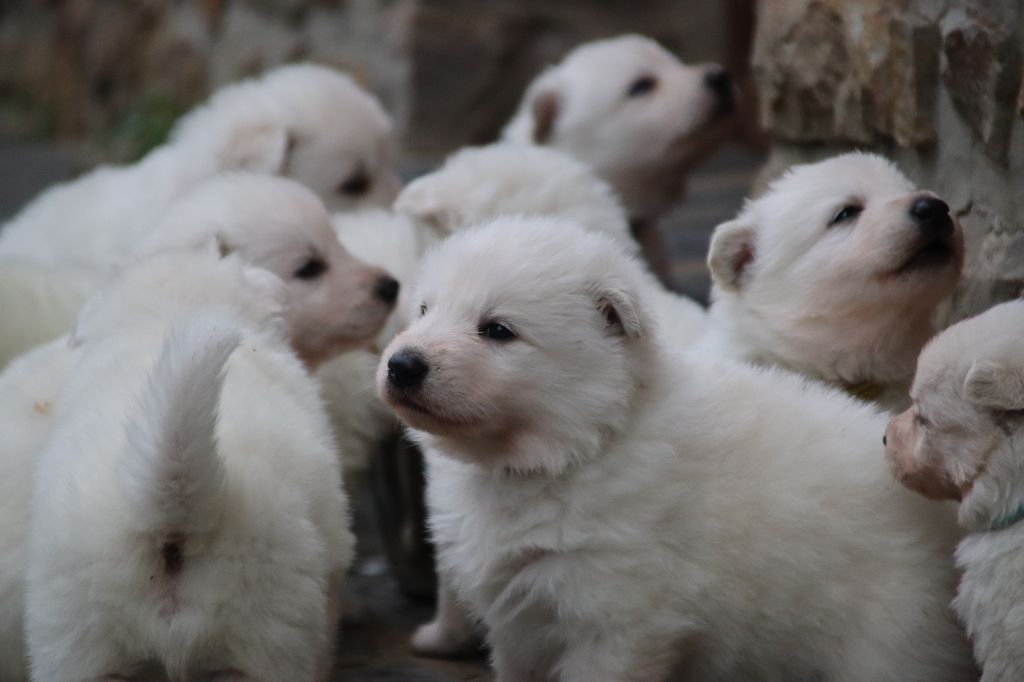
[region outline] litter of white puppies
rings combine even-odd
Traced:
[[[181,121],[168,142],[132,166],[102,168],[41,194],[0,232],[0,368],[0,414],[0,678],[5,682],[95,680],[329,680],[345,575],[355,553],[343,476],[366,467],[381,434],[401,421],[427,454],[430,521],[441,581],[437,617],[413,639],[417,652],[451,656],[484,639],[500,680],[972,680],[1010,680],[1024,676],[1024,595],[1020,595],[1024,484],[1017,444],[1024,408],[1024,358],[1014,344],[1024,330],[1024,303],[1007,304],[936,334],[936,311],[957,285],[964,256],[962,231],[939,196],[918,189],[885,158],[857,152],[794,168],[715,231],[707,260],[715,286],[711,311],[662,287],[653,221],[682,196],[686,174],[728,131],[734,89],[720,66],[685,66],[651,40],[629,35],[580,47],[532,83],[500,144],[462,150],[399,192],[389,117],[345,75],[313,65],[288,66],[224,89]],[[842,391],[906,412],[894,418]]]

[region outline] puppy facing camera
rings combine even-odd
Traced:
[[[960,523],[969,534],[958,547],[955,560],[964,572],[954,607],[967,626],[985,681],[1024,679],[1024,456],[1024,353],[1019,342],[1024,336],[1024,302],[1016,301],[1000,305],[951,327],[929,343],[920,356],[911,394],[913,406],[891,420],[885,435],[886,454],[894,476],[908,488],[932,499],[958,501]]]
[[[943,199],[917,188],[887,160],[874,154],[852,153],[792,168],[761,197],[748,202],[737,218],[715,228],[707,260],[713,280],[710,332],[703,345],[729,357],[792,369],[888,407],[903,408],[918,353],[935,331],[936,310],[958,285],[963,259],[963,234]]]
[[[429,255],[408,303],[416,318],[385,350],[377,374],[378,390],[428,456],[427,496],[442,588],[438,618],[415,633],[415,650],[439,655],[457,652],[484,635],[499,680],[732,679],[971,680],[975,674],[967,642],[947,607],[955,580],[950,554],[959,536],[953,515],[937,512],[927,500],[891,484],[877,441],[887,419],[871,407],[790,374],[675,352],[650,311],[650,276],[613,241],[546,218],[501,218],[451,236]]]

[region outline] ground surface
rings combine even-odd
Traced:
[[[357,612],[343,627],[334,682],[427,682],[488,681],[492,679],[484,660],[453,662],[436,661],[414,657],[408,645],[409,635],[417,625],[430,619],[433,607],[401,595],[387,571],[367,497],[359,503],[357,528],[362,556],[352,578],[352,592],[360,602]],[[666,237],[673,254],[673,273],[678,289],[705,302],[709,286],[704,260],[709,236],[715,225],[736,215],[762,158],[738,146],[728,146],[710,160],[690,179],[688,199],[664,223]],[[38,145],[0,140],[0,221],[10,217],[21,205],[48,184],[71,176],[80,166],[71,154],[48,145]]]

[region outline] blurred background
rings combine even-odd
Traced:
[[[455,148],[493,141],[535,74],[583,41],[630,32],[647,34],[688,62],[717,61],[731,70],[745,97],[735,137],[691,175],[688,197],[662,224],[672,253],[675,287],[704,301],[709,284],[703,263],[710,231],[789,165],[854,148],[876,150],[893,158],[918,184],[942,194],[966,230],[966,277],[948,314],[954,320],[1021,293],[1024,282],[1024,1],[1004,0],[475,0],[3,0],[0,10],[0,221],[43,187],[101,162],[134,160],[162,141],[174,120],[219,86],[288,61],[309,60],[343,68],[381,99],[398,126],[401,170],[407,179],[434,167]],[[406,644],[409,628],[429,618],[431,607],[404,599],[388,581],[371,536],[364,544],[359,588],[366,596],[361,626],[347,631],[337,680],[421,680],[488,679],[483,664],[437,664],[411,659]]]

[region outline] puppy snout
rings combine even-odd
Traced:
[[[377,297],[383,301],[390,304],[394,303],[397,299],[400,288],[400,283],[395,279],[388,275],[382,275],[377,281],[374,287],[374,292]]]
[[[388,362],[388,382],[394,387],[405,390],[416,389],[420,387],[429,372],[429,366],[421,354],[415,350],[403,349],[392,355]]]
[[[704,76],[704,84],[724,103],[731,104],[733,99],[733,84],[732,79],[728,71],[721,67],[715,66],[710,69]]]
[[[922,230],[932,233],[937,233],[941,235],[947,235],[953,232],[953,224],[949,214],[949,206],[939,198],[930,196],[923,196],[913,201],[910,210],[910,215]]]

